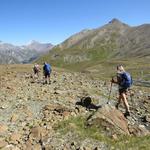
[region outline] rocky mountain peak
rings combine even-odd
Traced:
[[[123,23],[121,21],[115,18],[114,18],[108,23]]]
[[[114,18],[110,21],[109,22],[108,24],[115,25],[119,25],[130,26],[126,24],[119,20],[119,19]]]
[[[41,43],[35,40],[31,40],[28,45],[39,44]]]

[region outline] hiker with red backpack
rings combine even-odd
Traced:
[[[128,89],[131,87],[132,83],[132,79],[131,75],[127,72],[125,70],[122,65],[118,65],[117,68],[117,77],[116,81],[113,77],[111,81],[113,83],[114,83],[118,84],[119,88],[119,99],[117,104],[116,105],[117,110],[118,108],[118,107],[121,102],[122,101],[125,107],[126,111],[124,114],[125,117],[130,116],[130,111],[129,106],[126,95],[127,95]]]
[[[50,84],[50,76],[52,69],[51,70],[51,65],[45,62],[44,61],[43,71],[45,79],[45,84],[49,84],[48,83]]]

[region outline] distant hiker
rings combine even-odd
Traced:
[[[50,76],[52,69],[51,70],[51,65],[45,62],[44,61],[43,71],[45,79],[45,84],[49,84],[48,83],[50,84]]]
[[[116,80],[113,78],[111,82],[114,83],[118,84],[119,86],[119,99],[117,104],[116,105],[117,110],[118,108],[118,107],[121,102],[122,100],[125,107],[126,111],[124,115],[125,117],[130,116],[129,104],[128,103],[126,95],[127,95],[128,90],[132,84],[132,79],[131,75],[127,72],[125,70],[122,65],[118,65],[120,66],[117,66],[117,80]]]
[[[38,64],[35,64],[33,68],[34,76],[35,77],[39,77],[40,68]]]

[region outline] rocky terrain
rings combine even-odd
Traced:
[[[109,105],[107,103],[110,87],[109,82],[102,81],[90,77],[83,73],[76,73],[54,68],[51,77],[51,84],[44,84],[41,70],[40,79],[33,78],[31,65],[8,65],[6,66],[0,66],[0,145],[0,149],[5,150],[98,150],[102,149],[106,150],[113,149],[139,149],[143,148],[148,149],[149,145],[150,123],[150,89],[148,88],[133,86],[133,91],[131,96],[128,100],[131,108],[131,116],[126,119],[123,114],[124,110],[124,106],[120,106],[118,111],[114,106],[117,101],[117,88],[114,84]]]
[[[8,43],[4,43],[0,41],[0,64],[7,64],[24,63],[28,63],[36,59],[40,56],[44,54],[50,50],[53,46],[52,44],[48,43],[40,43],[36,41],[32,41],[30,44],[22,46],[16,46]]]

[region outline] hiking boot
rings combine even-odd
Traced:
[[[130,112],[128,111],[127,110],[124,114],[124,117],[127,118],[127,116],[130,116]]]

